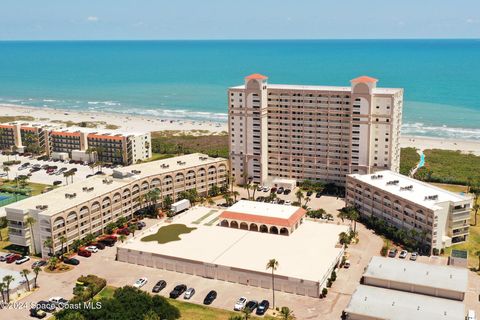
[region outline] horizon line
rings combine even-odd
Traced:
[[[373,41],[383,41],[428,40],[480,40],[480,37],[476,38],[472,37],[460,38],[452,38],[448,37],[444,38],[438,37],[428,38],[420,37],[418,38],[247,38],[229,39],[225,38],[213,39],[204,38],[198,39],[193,38],[177,39],[151,39],[147,38],[143,39],[127,39],[129,38],[121,39],[0,39],[0,42],[108,42],[106,41],[115,42],[129,42],[152,41],[150,42],[159,41],[208,41],[216,41],[220,42],[233,41]]]

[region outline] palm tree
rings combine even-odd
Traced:
[[[341,232],[339,235],[339,243],[346,246],[350,243],[350,239],[349,235],[345,232]]]
[[[301,199],[302,200],[304,196],[302,191],[299,188],[295,194],[296,197],[298,202],[301,203]]]
[[[277,270],[279,263],[276,259],[270,259],[267,263],[266,267],[267,271],[269,269],[271,269],[272,279],[272,294],[273,298],[272,301],[273,309],[275,309],[275,297],[274,276],[274,272]]]
[[[63,175],[66,180],[65,179],[67,186],[68,184],[68,176],[69,178],[72,174],[72,172],[68,171],[67,171],[63,173]]]
[[[7,301],[10,302],[10,284],[16,279],[11,275],[7,275],[3,277],[3,282],[5,283],[5,287],[7,295]]]
[[[311,198],[307,196],[307,198],[306,196],[304,200],[305,200],[304,206],[306,207],[308,203],[311,199]]]
[[[4,165],[3,167],[3,171],[7,174],[7,180],[9,180],[9,175],[10,169],[9,167]]]
[[[29,226],[31,238],[32,240],[32,248],[34,253],[36,253],[35,242],[35,240],[33,230],[33,226],[36,222],[36,221],[33,217],[29,216],[26,220],[26,224]]]
[[[206,200],[209,205],[215,205],[215,201],[210,197],[206,197],[208,198]]]
[[[293,314],[293,310],[292,310],[287,307],[282,307],[279,314],[279,318],[283,320],[292,320],[296,319],[295,315]]]
[[[2,297],[2,301],[5,302],[5,297],[4,293],[6,286],[4,282],[0,282],[0,292]]]
[[[235,203],[237,200],[237,196],[240,196],[240,193],[237,191],[233,191],[232,195],[233,195]]]
[[[250,190],[252,187],[250,183],[246,183],[244,186],[244,187],[247,192],[247,199],[250,200]]]
[[[119,239],[123,244],[124,242],[125,241],[127,237],[123,234],[122,233],[119,237]]]
[[[24,277],[26,281],[27,285],[27,291],[30,291],[30,285],[28,277],[29,273],[30,275],[30,270],[26,269],[22,269],[24,270],[20,271],[20,275]]]
[[[41,268],[38,266],[37,266],[33,269],[34,275],[35,273],[34,284],[34,288],[37,288],[38,286],[37,284],[37,280],[40,270],[41,272]]]
[[[73,178],[75,174],[74,170],[73,172],[72,170],[69,175],[70,175],[71,179],[71,183],[73,183]]]
[[[259,185],[258,183],[254,183],[252,187],[253,189],[252,201],[253,200],[255,200],[255,194]]]
[[[44,242],[44,244],[43,242],[44,247],[49,248],[49,256],[52,256],[53,254],[53,242],[51,237],[48,237]]]
[[[64,250],[64,245],[67,241],[66,237],[62,235],[62,236],[59,237],[59,239],[61,243],[61,252],[63,256]],[[67,250],[68,252],[68,248],[67,246]]]
[[[246,320],[250,319],[252,311],[250,308],[245,307],[245,308],[242,309],[243,319]]]
[[[55,257],[51,257],[48,261],[49,267],[49,269],[53,271],[56,267],[58,262],[58,259],[54,256]]]
[[[128,229],[132,234],[133,237],[135,234],[136,229],[137,231],[137,226],[135,224],[131,224],[128,228]]]

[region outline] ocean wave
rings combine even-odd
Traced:
[[[406,123],[402,125],[401,131],[402,135],[413,136],[424,136],[441,138],[454,139],[459,139],[480,140],[480,129],[474,128],[466,128],[450,127],[446,125],[437,126],[433,125],[429,125],[422,123],[419,122],[415,123]]]

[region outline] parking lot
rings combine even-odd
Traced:
[[[53,274],[41,271],[38,281],[41,288],[21,300],[27,304],[34,303],[55,296],[61,296],[68,299],[73,297],[72,289],[76,280],[80,275],[94,274],[107,279],[107,285],[119,287],[126,285],[133,285],[138,278],[147,277],[148,283],[141,289],[150,292],[157,281],[164,279],[168,284],[159,294],[163,296],[168,296],[170,291],[178,284],[184,284],[188,287],[194,287],[196,292],[189,302],[202,304],[205,296],[210,290],[217,290],[218,296],[211,306],[228,310],[232,310],[239,297],[243,296],[250,300],[260,301],[267,298],[272,305],[272,294],[271,290],[204,278],[195,276],[115,261],[116,247],[108,247],[94,254],[89,258],[76,256],[82,263],[71,271]],[[373,238],[367,237],[368,230],[361,229],[360,232],[362,241],[349,249],[352,266],[348,269],[342,269],[337,272],[338,276],[326,298],[322,299],[308,297],[280,292],[276,292],[276,306],[287,306],[293,309],[298,319],[339,319],[342,311],[348,303],[350,297],[359,281],[364,268],[373,254],[378,253],[382,243],[378,237]],[[29,310],[23,310],[2,310],[2,316],[8,319],[26,319]],[[35,260],[30,261],[22,265],[8,264],[1,262],[1,267],[18,271],[30,267]],[[158,220],[146,220],[148,227],[159,221]],[[183,295],[177,299],[183,301]]]
[[[62,171],[67,171],[74,168],[77,170],[73,178],[74,183],[78,179],[84,179],[89,175],[91,175],[98,171],[98,167],[93,170],[87,164],[78,164],[66,163],[62,161],[44,161],[33,159],[19,155],[13,156],[0,155],[0,162],[2,163],[8,160],[16,160],[21,161],[21,164],[9,166],[10,167],[9,178],[12,179],[18,176],[31,174],[28,181],[42,184],[53,185],[55,181],[59,181],[61,186],[66,184],[66,180],[63,175],[63,172],[57,173],[59,169],[66,168]],[[53,174],[47,174],[45,168],[35,172],[30,172],[33,165],[56,167]],[[108,168],[103,168],[102,171],[106,174],[112,174],[112,169]],[[28,163],[30,164],[27,168],[21,169],[22,164]],[[68,178],[68,183],[71,183],[72,177]],[[2,170],[0,173],[4,173]]]

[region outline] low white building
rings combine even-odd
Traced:
[[[374,216],[396,227],[408,230],[415,229],[418,235],[418,240],[422,240],[433,249],[440,249],[450,246],[455,243],[466,241],[469,231],[470,212],[472,205],[472,198],[453,193],[424,182],[387,170],[365,175],[355,174],[347,176],[346,199],[347,205],[357,207],[360,213],[365,216]]]

